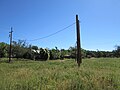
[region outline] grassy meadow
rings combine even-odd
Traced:
[[[120,90],[120,59],[118,58],[101,58],[97,59],[83,59],[83,63],[82,63],[80,68],[78,68],[76,62],[73,60],[67,60],[59,61],[61,60],[49,61],[40,61],[20,60],[13,60],[13,62],[9,63],[6,62],[6,59],[0,59],[0,90]]]

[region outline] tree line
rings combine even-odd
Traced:
[[[40,48],[37,46],[32,45],[28,44],[27,44],[25,40],[18,40],[17,42],[15,41],[12,42],[12,58],[18,58],[16,59],[21,58],[25,59],[38,60],[42,61],[51,60],[55,60],[59,59],[63,60],[65,58],[71,58],[75,59],[76,57],[76,47],[69,47],[69,49],[65,50],[67,49],[63,49],[59,50],[58,47],[52,48],[53,49],[44,48]],[[109,57],[115,57],[119,58],[120,56],[120,46],[116,46],[116,49],[112,51],[102,51],[96,50],[98,51],[92,51],[83,49],[81,50],[82,56],[82,58],[90,58],[95,57],[93,58]],[[8,58],[9,56],[9,49],[10,45],[6,43],[2,42],[0,44],[0,58],[4,58],[4,57]]]

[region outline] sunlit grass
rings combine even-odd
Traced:
[[[101,58],[99,59],[84,59],[82,64],[80,68],[78,68],[76,62],[73,60],[67,60],[63,61],[59,60],[53,61],[32,61],[24,60],[26,61],[20,60],[16,60],[11,63],[7,63],[5,58],[5,60],[2,59],[2,62],[0,62],[0,90],[120,90],[120,59],[114,58]]]

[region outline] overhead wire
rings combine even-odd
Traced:
[[[61,32],[74,25],[75,23],[75,22],[71,24],[66,27],[55,32],[46,36],[45,36],[38,38],[29,40],[25,39],[27,41],[35,41],[43,39],[48,38],[57,34]],[[13,39],[16,40],[20,40],[18,39]]]
[[[46,36],[35,39],[29,40],[26,41],[35,41],[47,38],[57,34],[61,32],[74,25],[76,23],[72,23],[72,24],[64,28],[53,33]]]

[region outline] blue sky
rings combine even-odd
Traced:
[[[75,15],[78,14],[79,16],[79,20],[82,22],[80,23],[81,29],[81,42],[82,48],[90,50],[113,50],[115,45],[120,45],[120,39],[119,41],[120,35],[120,5],[120,0],[0,0],[0,42],[4,42],[9,43],[9,39],[8,36],[10,29],[11,25],[13,28],[13,36],[14,40],[19,39],[23,39],[30,40],[43,37],[53,33],[64,28],[69,25],[75,22]],[[43,39],[35,41],[26,41],[30,44],[45,48],[46,47],[50,48],[54,48],[56,45],[59,49],[63,48],[67,49],[70,46],[75,46],[76,38],[76,29],[75,24],[67,29],[55,35],[48,38]]]

